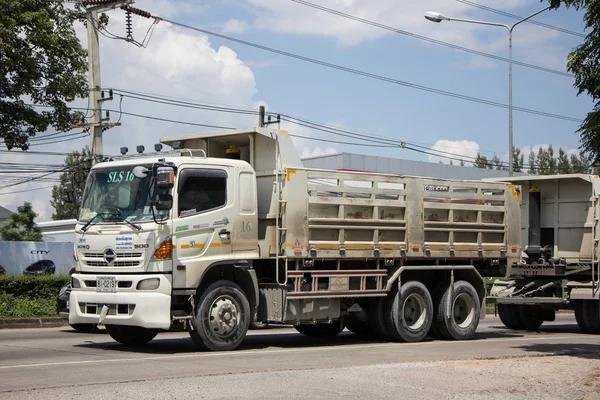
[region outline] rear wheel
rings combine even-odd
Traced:
[[[523,306],[512,304],[498,304],[498,313],[501,320],[503,324],[507,327],[511,329],[518,330],[526,329],[525,324],[521,315],[520,308]]]
[[[572,301],[577,324],[584,333],[590,333],[588,334],[594,333],[594,328],[591,322],[587,316],[588,307],[583,307],[587,304],[585,300]]]
[[[410,281],[403,284],[400,289],[392,292],[392,296],[387,298],[386,305],[384,312],[386,329],[388,334],[393,340],[407,342],[417,342],[423,339],[429,331],[433,320],[433,305],[430,293],[426,287],[421,282],[415,281]]]
[[[249,328],[250,322],[250,307],[246,296],[240,286],[233,282],[224,280],[220,280],[211,284],[204,290],[199,299],[196,308],[196,314],[192,322],[192,328],[189,333],[195,344],[202,349],[215,350],[233,350],[241,344]]]
[[[336,336],[343,331],[343,325],[341,325],[340,321],[335,321],[330,324],[323,323],[298,325],[294,326],[297,331],[303,335],[318,338],[332,338]]]
[[[387,297],[380,297],[378,298],[372,299],[368,312],[368,321],[369,325],[373,332],[379,339],[384,340],[390,340],[391,338],[387,332],[385,324],[384,311],[384,307]],[[390,295],[388,293],[388,298]]]
[[[136,326],[110,325],[106,325],[105,327],[110,336],[117,342],[128,345],[142,345],[149,342],[158,334],[158,330],[145,328]]]
[[[347,322],[346,327],[349,331],[358,335],[365,336],[370,336],[374,335],[374,332],[371,326],[368,322],[369,321],[362,321],[364,322],[348,323]]]
[[[434,314],[435,333],[442,339],[461,340],[467,340],[471,338],[475,332],[479,323],[480,307],[479,298],[473,286],[469,283],[465,281],[456,281],[451,294],[449,282],[440,288],[438,298],[435,303]],[[447,315],[449,309],[450,312],[449,318]]]

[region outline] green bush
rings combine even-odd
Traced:
[[[16,297],[9,294],[0,294],[0,318],[20,318],[43,317],[56,317],[56,295],[52,299],[48,298],[31,299],[21,296]]]
[[[27,276],[9,275],[0,278],[0,295],[5,294],[15,297],[21,297],[30,300],[45,299],[55,301],[60,290],[70,279],[68,275],[56,276]]]

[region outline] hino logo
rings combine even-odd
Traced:
[[[104,260],[109,264],[110,264],[115,260],[116,256],[116,255],[114,251],[115,250],[109,249],[104,252]]]

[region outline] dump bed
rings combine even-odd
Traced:
[[[600,179],[596,175],[578,174],[567,174],[551,176],[527,176],[508,178],[513,183],[521,186],[523,193],[521,220],[521,246],[525,251],[539,235],[539,246],[551,249],[551,256],[563,259],[565,264],[569,266],[565,272],[567,275],[577,273],[580,278],[588,280],[593,272],[598,260],[598,240],[600,236],[598,232],[599,209],[598,198],[600,191]],[[509,271],[509,276],[522,274],[518,265],[514,271]],[[530,207],[537,197],[539,201],[539,207]],[[534,231],[538,228],[539,234]]]
[[[282,251],[288,258],[351,258],[358,259],[379,258],[436,259],[457,260],[478,259],[517,260],[520,254],[520,187],[511,184],[475,181],[455,181],[372,173],[331,171],[294,168],[287,169],[281,180],[280,204],[282,218],[275,223],[283,233],[280,237]],[[262,248],[269,246],[271,255],[277,254],[278,243],[272,242],[276,235],[267,235]]]

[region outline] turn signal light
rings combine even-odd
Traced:
[[[154,257],[159,260],[164,260],[171,259],[172,255],[172,243],[171,239],[167,239],[156,249],[154,253]]]

